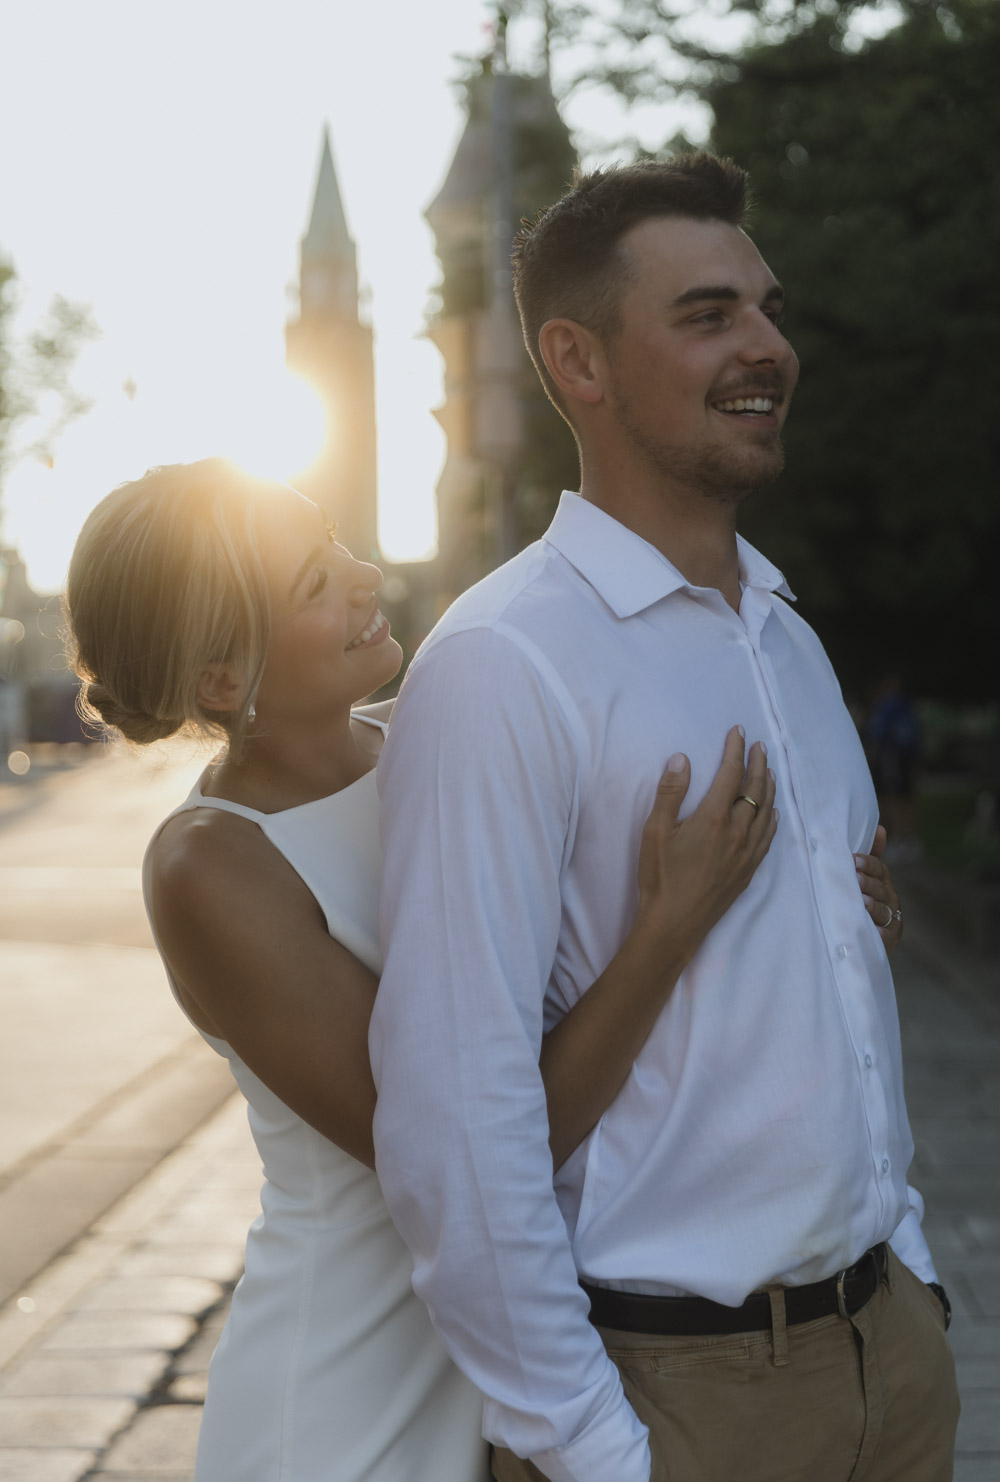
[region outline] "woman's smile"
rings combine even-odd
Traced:
[[[363,630],[354,637],[345,647],[345,652],[349,652],[359,647],[369,645],[383,641],[389,634],[389,624],[376,605],[372,614],[367,621]]]

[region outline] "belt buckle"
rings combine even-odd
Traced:
[[[860,1276],[863,1263],[870,1261],[876,1275],[876,1288],[878,1284],[877,1274],[878,1270],[878,1262],[874,1247],[868,1251],[852,1267],[846,1268],[837,1273],[836,1282],[837,1309],[840,1316],[845,1319],[849,1320],[852,1314],[847,1308],[846,1301],[845,1282],[848,1277],[854,1278]]]

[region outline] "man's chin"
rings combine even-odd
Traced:
[[[692,481],[706,497],[722,503],[739,504],[751,495],[775,482],[784,469],[784,453],[780,442],[773,442],[768,448],[745,449],[738,455],[706,456]]]

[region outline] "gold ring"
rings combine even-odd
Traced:
[[[743,801],[751,805],[755,809],[755,814],[759,812],[759,806],[758,802],[748,795],[742,794],[744,795],[738,795],[734,802],[734,806],[738,801]]]

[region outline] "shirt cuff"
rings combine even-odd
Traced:
[[[921,1227],[921,1219],[923,1211],[923,1202],[917,1190],[908,1188],[910,1207],[891,1237],[889,1243],[895,1254],[920,1280],[926,1283],[938,1282],[938,1277],[931,1254]]]
[[[618,1409],[614,1417],[586,1430],[566,1445],[533,1455],[530,1459],[552,1482],[640,1482],[651,1482],[651,1462],[647,1429],[628,1406]]]

